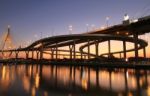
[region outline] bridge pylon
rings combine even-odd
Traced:
[[[2,58],[9,58],[11,56],[12,52],[4,52],[4,50],[10,50],[14,48],[14,45],[12,41],[12,37],[10,33],[10,25],[7,26],[7,31],[3,33],[5,34],[2,35],[1,43],[0,44],[0,48],[2,52]]]

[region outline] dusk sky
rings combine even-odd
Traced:
[[[52,36],[52,32],[54,35],[69,34],[68,28],[69,24],[73,26],[73,33],[77,34],[80,33],[86,32],[87,29],[86,24],[90,24],[89,29],[90,31],[91,25],[95,25],[96,28],[100,28],[102,26],[106,26],[106,17],[110,17],[110,18],[108,22],[109,27],[111,25],[122,23],[123,17],[126,12],[130,17],[131,18],[137,18],[143,16],[150,15],[150,7],[147,7],[150,5],[150,1],[148,0],[0,0],[0,37],[6,30],[7,32],[7,25],[11,25],[11,34],[13,39],[16,44],[24,44],[28,42],[30,40],[34,41],[40,38],[42,32],[43,37],[50,36]],[[35,37],[36,34],[39,37]]]

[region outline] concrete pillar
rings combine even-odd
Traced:
[[[144,46],[143,51],[144,58],[146,58],[146,48]]]
[[[54,59],[54,48],[51,48],[51,59]]]
[[[18,57],[19,51],[15,51],[16,60]]]
[[[40,49],[40,59],[43,59],[43,49],[44,48]]]
[[[136,32],[133,36],[135,41],[134,43],[135,51],[135,58],[138,58],[139,57],[138,50],[138,41],[137,43],[138,39],[138,34]]]
[[[108,41],[108,55],[109,53],[108,57],[110,57],[111,51],[111,43],[109,39]]]
[[[32,49],[32,59],[34,59],[34,51]]]
[[[95,47],[96,57],[100,56],[99,55],[98,53],[99,45],[98,41],[95,41]]]
[[[127,42],[123,41],[123,47],[124,59],[126,59],[126,43]]]
[[[74,61],[76,58],[76,47],[75,44],[76,46],[75,41],[74,39],[73,49],[74,57]]]
[[[88,59],[90,59],[90,46],[89,43],[90,45],[90,40],[88,38]]]
[[[40,50],[40,59],[43,59],[43,43],[40,44],[42,44]]]
[[[37,61],[39,58],[39,53],[40,52],[36,51]]]
[[[121,53],[119,53],[120,60],[122,58]]]
[[[57,42],[55,47],[56,51],[56,61],[58,58],[58,46]]]
[[[72,59],[72,52],[73,46],[71,45],[69,45],[70,55],[70,59]]]
[[[29,57],[29,51],[25,51],[26,55],[26,59],[30,58]]]

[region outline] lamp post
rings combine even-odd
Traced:
[[[106,27],[108,27],[108,22],[110,18],[111,17],[106,17]]]
[[[69,25],[69,34],[72,34],[73,28],[73,26],[71,25]]]
[[[89,28],[89,24],[86,24],[86,30],[88,34]]]

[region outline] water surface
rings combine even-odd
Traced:
[[[0,96],[150,96],[150,70],[144,70],[122,69],[116,69],[100,68],[78,67],[70,66],[38,65],[27,65],[23,64],[19,65],[2,65],[1,63],[0,68]]]

